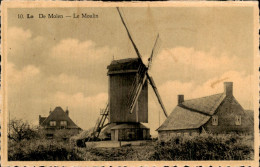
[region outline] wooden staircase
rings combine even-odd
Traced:
[[[92,136],[92,140],[97,140],[100,134],[101,130],[109,124],[110,123],[105,124],[106,119],[108,119],[109,111],[109,104],[107,104],[105,109],[101,110],[100,116],[101,115],[98,119],[95,126],[93,130]]]

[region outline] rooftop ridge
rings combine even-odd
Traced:
[[[196,109],[194,109],[184,105],[185,104],[181,104],[180,107],[182,107],[191,111],[200,113],[206,115],[210,116],[212,115],[198,110]],[[215,111],[223,100],[224,100],[224,98],[220,98],[220,100],[216,101],[214,105],[211,107],[210,111],[214,110]],[[211,96],[217,95],[221,95],[222,94],[222,96],[226,95],[223,93],[220,93],[220,94],[216,94],[208,96],[202,97],[201,98],[207,98]],[[191,99],[189,100],[193,100],[195,99]],[[199,99],[200,99],[200,98],[196,98]]]
[[[185,100],[184,99],[184,103],[185,101],[189,101],[199,99],[206,98],[217,95],[223,94],[225,93],[218,93],[216,94],[210,95],[196,98]]]
[[[182,104],[181,105],[177,105],[180,107],[184,109],[188,110],[192,112],[194,112],[208,116],[212,116],[210,114],[197,110],[186,106]]]
[[[209,95],[211,96],[206,96],[198,98],[188,100],[184,101],[178,105],[183,106],[187,109],[197,112],[201,113],[205,113],[205,115],[213,115],[216,110],[221,103],[224,99],[227,96],[223,93],[218,93],[220,94]]]

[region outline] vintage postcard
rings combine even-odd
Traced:
[[[143,2],[129,3],[81,2],[2,2],[2,87],[3,97],[1,157],[3,166],[51,166],[55,165],[68,166],[216,166],[259,166],[258,73],[259,60],[258,55],[258,7],[256,2]]]

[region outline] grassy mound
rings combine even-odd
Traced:
[[[17,161],[15,160],[24,161],[39,161],[37,160],[46,161],[57,161],[57,160],[61,161],[70,160],[70,161],[77,160],[83,160],[83,157],[81,157],[81,154],[78,149],[73,148],[69,143],[54,141],[56,140],[36,139],[34,140],[24,140],[20,142],[17,143],[13,142],[9,142],[8,157],[9,161]]]
[[[153,160],[249,160],[253,158],[253,140],[251,136],[239,135],[201,135],[192,137],[190,136],[174,137],[170,140],[166,142],[158,142],[155,147],[155,151],[153,155],[150,159]]]

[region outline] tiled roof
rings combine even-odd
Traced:
[[[210,118],[210,116],[196,112],[191,111],[187,109],[183,108],[179,106],[176,106],[172,112],[166,120],[157,130],[157,131],[166,130],[173,130],[190,129],[194,129],[198,128],[207,122]]]
[[[217,94],[209,96],[193,99],[184,101],[182,104],[183,106],[183,108],[194,110],[205,114],[208,115],[213,115],[215,111],[220,104],[223,100],[226,97],[224,93],[220,93],[222,94]]]
[[[215,112],[218,107],[224,99],[227,96],[223,93],[219,94],[208,96],[195,99],[187,100],[183,102],[177,106],[175,108],[170,115],[162,125],[157,129],[158,131],[163,130],[171,130],[192,129],[196,129],[200,127],[206,123]]]
[[[49,122],[52,121],[60,122],[61,121],[67,121],[67,126],[66,128],[74,129],[78,129],[79,128],[69,117],[64,111],[61,107],[56,107],[47,118],[43,121],[41,125],[43,126],[47,126],[47,127],[49,126]]]

